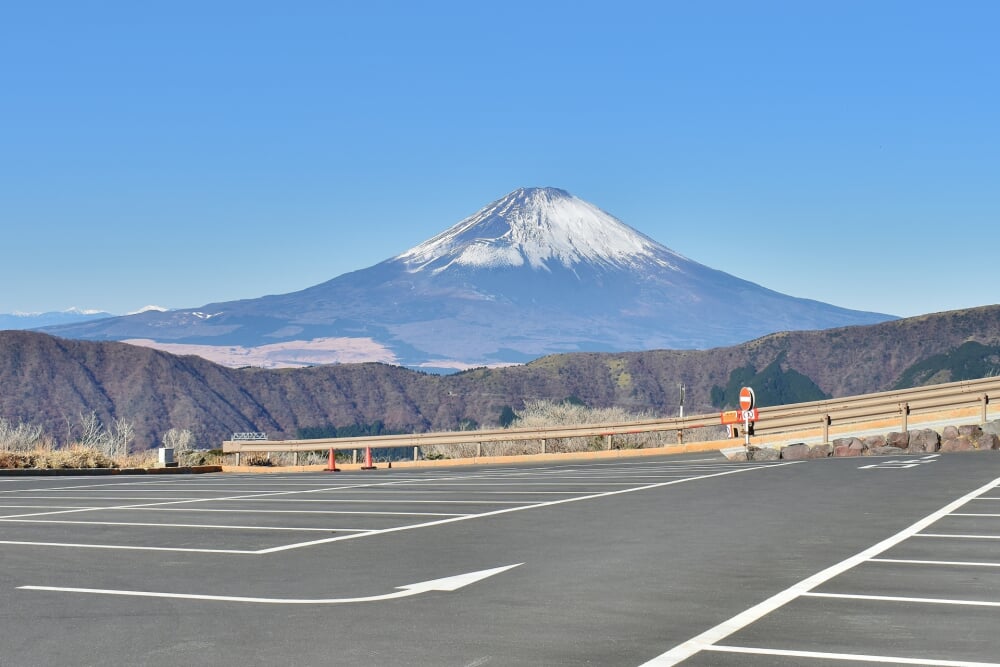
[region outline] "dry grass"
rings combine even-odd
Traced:
[[[328,464],[328,450],[322,451],[315,451],[299,452],[297,456],[295,452],[271,452],[267,454],[256,454],[244,456],[241,464],[251,466],[299,466]],[[350,454],[346,452],[337,452],[337,462],[342,463],[349,461]],[[221,454],[218,462],[223,463]],[[232,464],[232,458],[227,462]]]
[[[14,422],[0,416],[0,468],[17,468],[26,469],[147,468],[159,465],[157,449],[127,452],[127,445],[134,427],[123,420],[117,420],[111,429],[105,428],[97,419],[96,414],[82,415],[73,430],[81,433],[75,443],[65,447],[58,447],[54,439],[39,426],[23,422]],[[222,464],[222,452],[215,450],[196,450],[191,448],[192,439],[191,432],[185,429],[170,429],[164,436],[164,444],[175,449],[175,458],[181,466]]]
[[[183,450],[175,451],[175,459],[180,466],[223,465],[224,459],[221,450],[208,450],[189,449]],[[150,450],[150,456],[155,460],[158,456],[155,450]]]
[[[130,453],[124,456],[110,457],[100,448],[76,444],[66,448],[55,448],[46,444],[29,450],[9,451],[0,451],[0,469],[86,469],[95,468],[140,469],[158,466],[158,450],[148,450]],[[176,458],[181,466],[203,465],[220,465],[222,461],[221,452],[211,452],[204,450],[192,450],[180,453]]]
[[[66,469],[89,468],[110,468],[121,467],[117,462],[108,457],[102,452],[94,448],[74,446],[66,449],[39,448],[29,451],[6,451],[0,452],[0,468]]]

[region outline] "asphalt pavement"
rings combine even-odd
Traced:
[[[287,474],[0,478],[0,615],[0,666],[137,665],[338,665],[417,666],[552,665],[1000,665],[1000,490],[1000,454],[982,453],[764,463],[730,463],[715,455],[529,465]]]

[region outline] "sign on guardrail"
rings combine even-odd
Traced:
[[[755,408],[750,410],[737,410],[725,411],[721,413],[721,424],[734,424],[746,421],[755,422],[759,419],[759,410]]]
[[[234,441],[267,441],[267,434],[262,432],[233,432],[231,440]]]

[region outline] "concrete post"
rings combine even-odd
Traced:
[[[170,447],[160,447],[158,451],[158,462],[161,467],[177,467],[178,465],[174,458],[174,449]]]

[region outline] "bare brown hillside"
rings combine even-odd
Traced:
[[[678,383],[686,384],[685,412],[691,414],[713,412],[711,388],[726,385],[733,371],[750,365],[759,370],[778,360],[782,369],[800,372],[829,396],[842,396],[890,389],[913,365],[971,341],[987,345],[1000,345],[1000,306],[988,306],[869,325],[820,331],[777,333],[738,346],[702,351],[663,350],[625,353],[576,353],[543,357],[526,365],[497,369],[477,369],[445,377],[382,364],[350,364],[286,370],[230,369],[193,356],[178,356],[121,343],[66,340],[35,332],[0,331],[0,417],[42,424],[60,443],[72,438],[71,426],[81,413],[95,412],[105,423],[122,416],[135,423],[137,447],[156,447],[162,434],[171,427],[189,428],[201,446],[216,446],[234,431],[264,431],[273,437],[294,437],[301,428],[384,422],[387,429],[417,431],[454,429],[465,423],[496,426],[503,406],[518,408],[531,399],[562,400],[572,396],[593,407],[618,406],[632,411],[667,416],[677,415],[679,404]],[[935,382],[952,379],[938,373]]]

